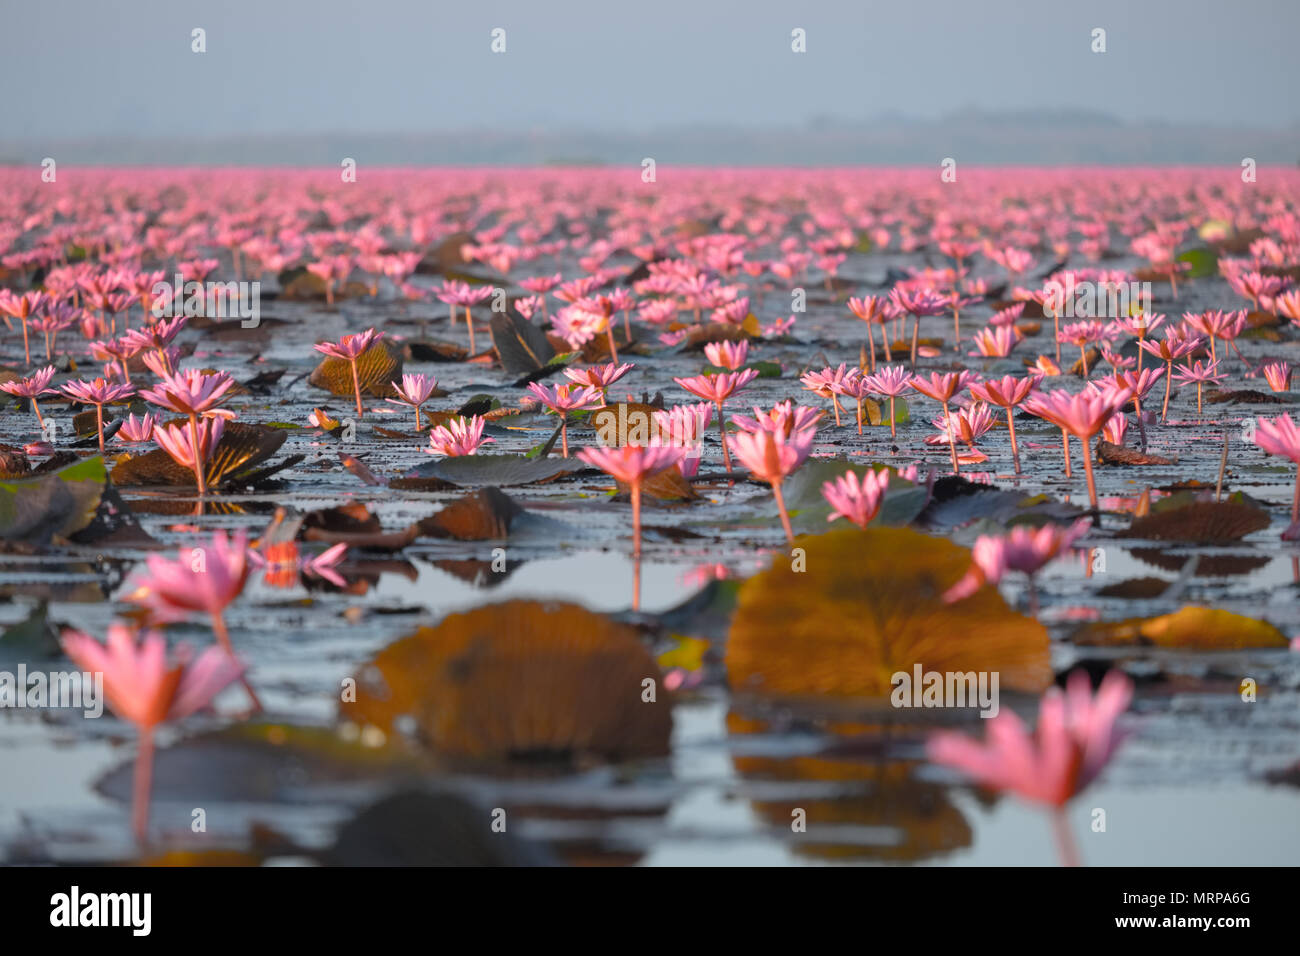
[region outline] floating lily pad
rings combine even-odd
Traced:
[[[800,529],[816,532],[825,530],[831,510],[822,493],[822,486],[851,471],[861,476],[870,470],[878,470],[884,466],[851,463],[845,459],[826,459],[818,458],[809,460],[786,481],[783,489],[788,507],[797,514],[794,521]],[[891,475],[891,481],[873,524],[884,526],[903,526],[911,523],[924,509],[929,498],[929,489]]]
[[[890,694],[892,675],[920,663],[927,672],[999,672],[1002,689],[1038,692],[1051,682],[1047,632],[1037,620],[1012,612],[995,588],[985,586],[965,601],[948,605],[941,597],[971,566],[970,552],[950,542],[908,529],[850,528],[796,539],[795,547],[803,550],[801,567],[790,554],[778,554],[769,569],[749,579],[742,587],[727,646],[726,661],[730,685],[737,691],[779,696],[884,698]]]
[[[420,741],[437,753],[478,761],[571,761],[593,757],[608,760],[663,756],[668,752],[672,718],[658,666],[631,628],[575,605],[515,600],[449,616],[435,628],[423,628],[383,649],[359,676],[356,701],[342,703],[342,717],[392,734],[405,720],[413,723]],[[657,689],[655,703],[643,700],[647,680]]]
[[[265,469],[257,467],[269,460],[286,441],[287,433],[282,429],[227,421],[217,447],[205,468],[205,479],[210,489],[242,483],[254,484],[303,459],[297,456]],[[121,459],[113,468],[112,479],[117,487],[166,485],[195,488],[193,470],[179,464],[163,449],[155,450]]]
[[[357,358],[357,379],[363,394],[381,398],[392,397],[395,393],[392,382],[401,378],[403,364],[401,355],[389,349],[383,341],[376,341]],[[354,397],[355,390],[351,363],[345,360],[327,356],[312,373],[308,380],[311,385],[341,397]]]
[[[54,472],[31,478],[0,481],[0,540],[41,545],[64,540],[87,526],[94,518],[104,492],[107,476],[103,459],[97,456],[68,465]]]
[[[1157,540],[1166,540],[1214,544],[1223,544],[1239,540],[1248,534],[1268,528],[1271,520],[1266,512],[1248,505],[1227,501],[1198,501],[1173,509],[1162,509],[1134,519],[1127,532],[1129,537]]]
[[[507,538],[512,521],[524,512],[522,508],[497,488],[491,486],[452,502],[435,514],[421,521],[418,526],[422,535],[454,538],[458,540],[490,540]]]
[[[1074,643],[1086,645],[1141,645],[1198,650],[1233,650],[1247,648],[1285,648],[1288,644],[1286,637],[1271,623],[1222,610],[1188,605],[1173,613],[1151,618],[1126,620],[1119,622],[1092,622],[1078,629],[1072,637]]]

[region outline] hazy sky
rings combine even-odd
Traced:
[[[1300,31],[1300,0],[785,0],[460,0],[114,0],[0,0],[0,140],[23,141],[96,137],[218,137],[235,133],[426,132],[438,130],[568,128],[642,130],[675,123],[799,125],[819,115],[863,119],[891,111],[929,118],[968,106],[991,110],[1082,108],[1140,120],[1280,127],[1300,122],[1300,59],[1293,48]],[[506,29],[507,53],[495,55],[489,49],[493,27]],[[1107,53],[1090,52],[1092,28],[1107,29]],[[191,28],[206,29],[207,53],[191,53]],[[791,29],[807,30],[807,53],[791,52]]]

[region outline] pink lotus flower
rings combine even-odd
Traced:
[[[858,436],[863,434],[863,401],[868,398],[872,391],[860,369],[854,368],[831,387],[834,395],[852,398],[855,402],[855,410]]]
[[[444,282],[443,288],[436,293],[439,299],[451,306],[451,317],[454,323],[456,306],[464,307],[469,343],[470,355],[476,354],[475,339],[471,307],[494,294],[491,286],[474,287],[464,282],[452,280]]]
[[[130,385],[129,360],[139,353],[139,349],[122,339],[92,342],[90,346],[91,355],[97,361],[105,363],[105,377],[114,377],[114,365],[120,370],[123,381]]]
[[[1290,364],[1286,362],[1280,361],[1263,365],[1260,370],[1273,392],[1282,393],[1289,391],[1292,371]]]
[[[358,419],[364,416],[357,363],[358,358],[367,351],[385,335],[371,328],[362,332],[345,335],[336,343],[320,343],[314,346],[317,351],[334,358],[348,361],[351,367]]]
[[[1202,390],[1205,383],[1216,384],[1226,378],[1226,374],[1218,372],[1218,361],[1213,361],[1206,363],[1198,361],[1189,364],[1177,366],[1174,376],[1180,383],[1195,383],[1197,387],[1197,410],[1198,418],[1202,413]]]
[[[735,435],[736,458],[757,478],[766,481],[771,485],[788,543],[793,544],[794,537],[781,489],[782,481],[805,461],[811,452],[815,438],[815,428],[805,428],[787,434],[781,431],[763,430]]]
[[[1009,281],[1015,283],[1023,273],[1033,266],[1035,260],[1032,254],[1026,250],[1013,247],[990,247],[985,251],[988,257],[1007,271]]]
[[[1106,328],[1102,323],[1095,321],[1082,321],[1068,324],[1057,333],[1058,341],[1073,343],[1081,351],[1081,361],[1083,369],[1083,379],[1087,379],[1089,375],[1087,355],[1087,348],[1092,343],[1105,340]]]
[[[583,369],[566,368],[564,372],[565,376],[578,385],[599,388],[603,395],[610,386],[625,376],[631,369],[635,367],[633,363],[616,364],[611,362],[606,364]]]
[[[888,319],[887,301],[883,297],[866,296],[861,298],[851,297],[848,301],[848,308],[853,315],[867,324],[868,338],[868,354],[870,361],[869,368],[873,373],[875,369],[875,350],[873,326],[877,324],[881,325],[886,362],[892,363],[891,344],[884,326]]]
[[[568,458],[567,429],[567,415],[572,411],[604,404],[604,394],[601,388],[593,385],[580,388],[575,384],[562,384],[549,388],[537,382],[533,382],[528,384],[528,390],[553,413],[558,414],[561,418],[562,457]]]
[[[724,457],[725,466],[728,473],[732,470],[731,458],[727,440],[725,416],[723,404],[733,393],[745,387],[759,376],[759,372],[753,368],[744,371],[715,374],[704,374],[686,378],[674,378],[675,382],[689,392],[706,401],[712,402],[718,410],[720,435]]]
[[[682,448],[683,456],[677,465],[684,477],[691,479],[697,474],[700,460],[703,436],[712,418],[713,406],[706,401],[687,405],[679,405],[667,410],[658,410],[653,413],[655,427],[651,437],[651,444]]]
[[[249,572],[247,560],[247,535],[241,529],[232,539],[218,529],[206,545],[198,547],[181,547],[175,562],[156,554],[147,558],[147,573],[138,580],[138,588],[125,599],[145,608],[154,622],[167,623],[184,619],[192,614],[199,613],[209,616],[219,642],[233,657],[233,648],[223,619],[224,609],[242,593]],[[210,423],[219,427],[220,419]]]
[[[922,317],[943,315],[947,308],[947,300],[933,288],[923,286],[909,287],[899,284],[890,291],[889,301],[899,315],[912,315],[914,319],[913,333],[911,343],[910,358],[911,368],[915,371],[919,336],[919,322]]]
[[[971,383],[969,387],[971,395],[977,399],[1006,409],[1009,435],[1012,448],[1015,473],[1020,475],[1021,471],[1013,413],[1014,409],[1025,401],[1038,385],[1041,379],[1033,375],[1021,378],[1008,375],[1000,379]]]
[[[116,624],[109,626],[106,645],[81,632],[66,630],[61,643],[69,658],[82,670],[103,675],[105,696],[116,714],[135,725],[140,735],[133,792],[133,829],[138,839],[144,840],[147,830],[155,727],[166,721],[179,720],[209,705],[218,694],[243,674],[243,665],[220,648],[210,647],[193,659],[187,647],[178,647],[173,665],[168,663],[165,638],[155,631],[144,632],[138,645],[130,629]]]
[[[863,380],[870,392],[888,397],[890,401],[890,420],[891,438],[896,438],[896,420],[895,403],[897,398],[906,392],[911,385],[914,375],[902,366],[885,366]]]
[[[932,737],[927,749],[931,761],[960,769],[985,786],[1013,792],[1023,798],[1053,808],[1066,864],[1076,864],[1061,809],[1099,777],[1127,735],[1116,727],[1120,715],[1129,707],[1134,685],[1120,670],[1108,671],[1094,697],[1086,671],[1071,673],[1064,693],[1054,687],[1041,699],[1037,731],[1032,737],[1014,711],[1004,710],[990,720],[987,745],[981,745],[956,732],[939,732]]]
[[[850,471],[834,480],[823,484],[821,493],[833,509],[828,521],[843,517],[865,529],[878,512],[888,485],[889,471],[883,470],[869,470],[860,478],[856,472]]]
[[[805,389],[825,398],[831,399],[834,409],[837,428],[841,425],[840,413],[841,409],[837,398],[846,379],[861,374],[859,369],[848,370],[847,363],[842,363],[834,369],[828,367],[819,371],[811,371],[801,376],[800,381]]]
[[[1128,389],[1114,388],[1107,391],[1086,390],[1076,395],[1063,390],[1032,396],[1023,403],[1027,411],[1054,424],[1062,430],[1067,472],[1069,476],[1069,458],[1068,435],[1074,435],[1084,443],[1083,457],[1091,506],[1094,511],[1098,509],[1098,505],[1092,461],[1091,439],[1102,429],[1106,421],[1131,398],[1132,394]]]
[[[986,357],[1007,357],[1023,337],[1019,331],[1013,326],[990,326],[976,332],[972,338],[977,351],[968,354]]]
[[[1288,458],[1293,462],[1300,466],[1300,430],[1289,415],[1282,415],[1272,419],[1260,418],[1254,434],[1253,442],[1267,454]],[[1298,469],[1291,511],[1291,521],[1293,525],[1300,520],[1300,471]]]
[[[353,269],[353,261],[347,256],[334,256],[315,262],[308,263],[306,267],[307,271],[321,279],[325,286],[327,305],[333,306],[334,302],[334,291],[337,285],[345,281]]]
[[[970,451],[958,455],[959,463],[970,464],[986,461],[987,457],[975,447],[976,441],[990,430],[994,423],[993,413],[986,403],[976,402],[967,407],[960,408],[932,421],[940,434],[927,437],[924,442],[931,445],[946,444],[954,445],[958,442],[965,444]]]
[[[236,417],[234,412],[218,409],[217,405],[235,384],[234,378],[225,372],[209,373],[188,368],[167,377],[151,389],[142,389],[139,395],[147,401],[176,413],[188,416],[220,417],[230,419]]]
[[[129,385],[108,383],[103,377],[93,380],[80,380],[66,383],[61,387],[64,394],[83,404],[93,404],[96,409],[100,454],[104,454],[103,427],[103,405],[125,399],[135,393],[135,388]]]
[[[748,358],[749,343],[745,339],[738,341],[724,341],[707,343],[704,350],[708,361],[714,366],[729,370],[734,372],[742,368]]]
[[[170,378],[176,371],[181,355],[179,348],[173,347],[165,347],[155,350],[147,351],[142,355],[142,360],[146,367],[157,376],[162,379]]]
[[[137,418],[134,414],[130,414],[123,421],[116,435],[117,440],[126,443],[142,443],[152,440],[154,430],[159,423],[159,417],[151,413],[147,413]]]
[[[206,465],[215,452],[224,430],[225,420],[220,418],[207,418],[196,421],[192,426],[155,424],[150,437],[178,464],[191,470],[195,473],[196,486],[203,489],[201,493],[206,493]]]
[[[133,354],[141,352],[151,353],[156,357],[164,371],[157,374],[165,378],[175,370],[172,352],[168,347],[187,322],[187,316],[181,315],[168,320],[162,320],[141,330],[129,330],[122,336],[121,341],[124,345],[134,350]],[[158,370],[153,364],[147,363],[151,369]]]
[[[642,486],[645,479],[674,467],[683,458],[683,449],[669,446],[643,446],[626,444],[619,446],[599,446],[580,449],[577,454],[578,458],[604,471],[629,487],[633,514],[633,555],[635,567],[632,609],[639,610],[640,597],[641,515]]]
[[[967,371],[948,373],[931,373],[929,377],[914,376],[908,384],[914,389],[942,404],[945,422],[949,417],[951,399],[978,379],[974,373]],[[959,464],[955,443],[950,440],[949,445],[952,465],[954,474],[959,473]]]
[[[18,296],[10,294],[0,298],[0,312],[19,320],[22,326],[23,333],[25,364],[31,366],[28,325],[29,318],[38,313],[49,304],[49,299],[43,292],[31,291]]]
[[[15,396],[29,399],[38,420],[38,427],[44,432],[44,422],[36,398],[46,394],[57,394],[56,390],[48,387],[56,371],[55,367],[51,365],[41,369],[24,378],[8,382],[0,383],[0,389]]]
[[[490,437],[482,437],[486,421],[482,416],[476,415],[468,419],[461,417],[453,419],[446,424],[430,429],[429,447],[423,449],[426,454],[438,454],[449,457],[473,455],[481,445],[496,441]]]
[[[1201,346],[1202,341],[1201,337],[1176,328],[1167,328],[1164,340],[1149,339],[1138,342],[1141,349],[1166,363],[1166,388],[1161,417],[1161,423],[1166,421],[1173,374],[1173,362],[1194,352]]]
[[[1141,402],[1167,372],[1165,368],[1150,369],[1131,371],[1118,369],[1114,372],[1109,384],[1116,388],[1129,390],[1141,436],[1141,450],[1145,453],[1147,445],[1145,426],[1146,417],[1142,411]]]
[[[1007,307],[994,313],[989,319],[989,325],[995,328],[1013,327],[1023,314],[1026,304],[1022,302]]]
[[[204,464],[214,451],[222,430],[211,425],[213,419],[234,419],[235,412],[215,407],[236,382],[228,373],[207,373],[196,370],[184,370],[165,378],[156,387],[141,392],[142,397],[155,404],[188,417],[189,436],[178,438],[175,431],[167,431],[167,439],[159,439],[162,429],[155,430],[155,438],[179,464],[186,458],[194,472],[198,494],[202,498],[207,492]],[[208,427],[200,428],[200,415]]]
[[[1069,547],[1089,530],[1090,521],[1082,519],[1069,526],[1049,524],[1037,529],[1017,525],[1004,535],[980,535],[972,548],[972,565],[967,574],[942,596],[948,604],[965,599],[986,584],[997,584],[1008,570],[1022,572],[1029,577],[1031,602],[1037,614],[1037,601],[1033,586],[1034,575]]]
[[[403,377],[401,383],[393,382],[393,386],[398,395],[395,399],[385,399],[390,403],[412,407],[415,411],[415,426],[417,434],[420,429],[420,410],[423,403],[427,401],[437,385],[437,381],[435,377],[419,374],[405,373]]]
[[[1296,326],[1300,328],[1300,287],[1278,294],[1274,299],[1274,306],[1277,314],[1286,317]]]
[[[754,418],[739,414],[733,416],[733,423],[742,431],[752,433],[762,431],[778,432],[787,437],[797,431],[813,428],[825,417],[825,411],[804,406],[795,406],[792,400],[787,399],[774,405],[769,411],[765,412],[757,406],[753,406]]]
[[[1102,434],[1105,441],[1121,446],[1124,444],[1128,423],[1127,417],[1121,414],[1117,414],[1109,419],[1103,428]]]

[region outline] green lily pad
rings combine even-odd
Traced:
[[[54,472],[30,479],[0,482],[0,538],[7,541],[44,545],[63,540],[87,526],[94,517],[104,491],[107,478],[103,458],[96,456],[69,465]]]

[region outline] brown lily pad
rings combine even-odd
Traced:
[[[359,502],[352,502],[339,506],[312,511],[304,516],[301,525],[303,529],[314,529],[331,533],[367,534],[380,531],[382,526],[378,518],[372,514],[368,507]]]
[[[402,722],[413,721],[419,741],[443,756],[496,763],[549,761],[568,765],[587,759],[614,760],[666,756],[672,725],[671,706],[662,689],[658,665],[630,627],[572,604],[516,600],[451,615],[435,628],[423,628],[381,650],[359,677],[355,701],[341,704],[342,718],[374,726],[391,736]],[[642,700],[647,679],[657,688],[657,703]]]
[[[692,501],[699,497],[692,485],[675,466],[643,480],[642,491],[645,496],[653,499],[665,501]],[[630,487],[621,481],[616,481],[619,497],[630,496]]]
[[[1150,618],[1131,619],[1118,622],[1091,622],[1082,626],[1071,636],[1074,643],[1084,645],[1131,645],[1200,650],[1233,650],[1247,648],[1284,648],[1288,646],[1287,638],[1274,626],[1268,622],[1222,610],[1188,605],[1173,613]]]
[[[788,829],[796,808],[805,811],[809,829],[792,847],[798,855],[816,860],[912,862],[938,858],[971,845],[973,833],[961,810],[950,801],[944,785],[914,778],[915,764],[897,760],[849,759],[837,754],[785,757],[754,756],[738,753],[731,758],[737,771],[759,794],[765,790],[774,796],[750,801],[754,810],[770,827]],[[732,711],[726,721],[731,734],[762,734],[772,729],[765,721],[749,718]],[[862,827],[864,832],[886,828],[894,838],[878,843],[838,839],[838,835]]]
[[[257,469],[284,444],[288,434],[282,429],[227,421],[217,447],[205,470],[205,479],[210,489],[242,481],[252,483],[262,480],[284,467],[301,460],[301,456],[286,460],[269,469]],[[111,478],[115,486],[156,486],[195,487],[194,474],[190,469],[178,464],[163,449],[155,449],[146,453],[123,458],[113,468]],[[185,422],[177,419],[176,424]]]
[[[403,363],[400,355],[389,349],[383,341],[377,341],[357,358],[357,375],[362,393],[374,397],[382,398],[391,397],[396,394],[392,385],[393,379],[400,379]],[[351,397],[355,394],[351,363],[342,359],[326,357],[309,377],[309,384],[338,396]]]
[[[1096,453],[1097,459],[1101,464],[1130,466],[1145,465],[1171,465],[1176,464],[1173,460],[1159,456],[1146,454],[1139,451],[1099,439],[1096,445]]]
[[[452,502],[435,514],[420,521],[418,527],[421,535],[452,538],[471,541],[503,539],[508,536],[511,523],[524,510],[507,495],[495,487],[490,486]]]
[[[797,538],[794,547],[803,550],[801,572],[790,555],[777,555],[771,567],[742,585],[726,651],[726,664],[732,689],[766,695],[883,698],[890,695],[892,675],[920,663],[926,670],[947,672],[998,671],[1003,689],[1039,692],[1051,682],[1047,632],[1037,620],[1011,611],[995,587],[984,587],[962,602],[946,604],[941,595],[965,575],[971,564],[970,552],[952,542],[909,529],[872,527],[865,531],[853,528]]]
[[[1138,538],[1214,544],[1223,544],[1236,541],[1253,532],[1268,528],[1270,521],[1268,514],[1250,505],[1227,501],[1198,501],[1172,509],[1158,510],[1133,520],[1127,532],[1128,536]]]
[[[1147,576],[1126,580],[1100,588],[1096,593],[1099,597],[1133,599],[1150,599],[1160,596],[1168,589],[1170,582],[1161,578]]]

